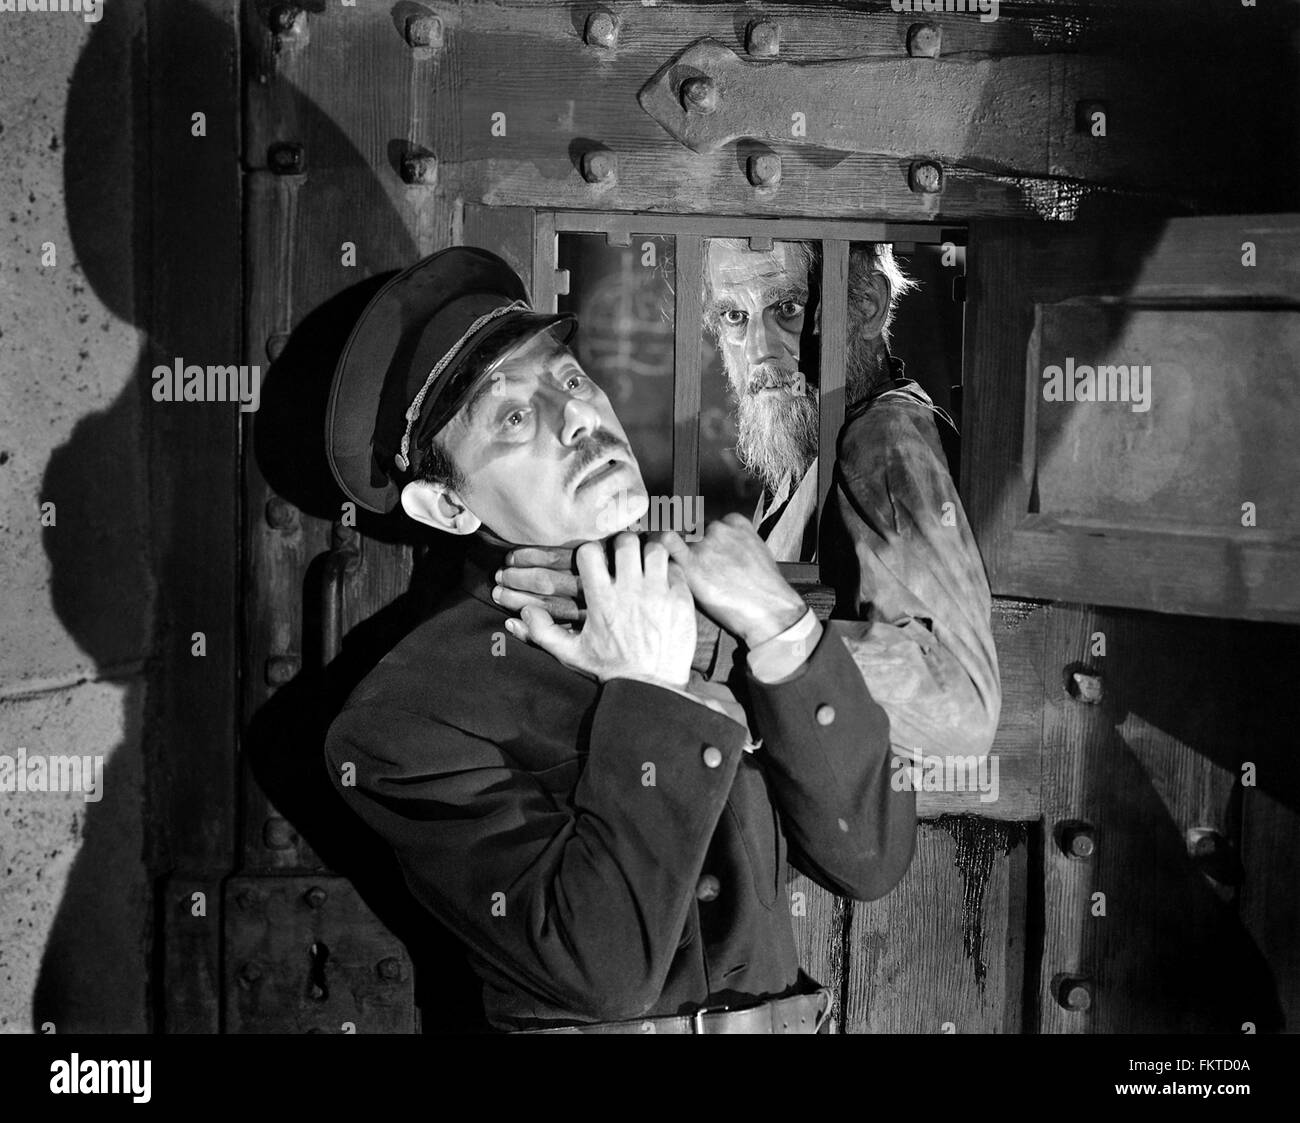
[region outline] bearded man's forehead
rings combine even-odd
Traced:
[[[715,240],[709,243],[707,261],[710,282],[717,287],[746,287],[756,285],[779,286],[793,283],[807,287],[807,268],[794,243],[775,242],[769,250],[752,250],[744,240]]]

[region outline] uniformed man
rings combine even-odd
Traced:
[[[344,799],[392,845],[414,896],[463,940],[481,977],[488,1021],[500,1030],[588,1032],[814,1032],[825,1023],[831,997],[798,970],[786,884],[786,859],[830,890],[863,900],[883,896],[908,868],[915,834],[915,797],[890,787],[888,719],[871,697],[846,646],[863,625],[817,624],[744,518],[723,520],[690,545],[671,533],[643,541],[628,532],[599,543],[613,501],[635,521],[649,505],[636,460],[609,402],[567,348],[577,324],[571,316],[534,313],[513,270],[486,251],[458,247],[433,255],[398,276],[376,296],[354,331],[335,374],[326,431],[330,462],[346,495],[375,512],[400,506],[416,521],[474,538],[461,592],[412,631],[357,688],[326,739],[327,767]],[[577,549],[588,617],[575,632],[530,607],[516,620],[492,598],[495,576],[508,550],[524,545]],[[740,698],[691,674],[699,609],[737,642],[745,665]]]

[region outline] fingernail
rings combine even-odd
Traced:
[[[494,586],[491,592],[491,596],[494,601],[499,601],[501,592],[502,591],[500,586]]]
[[[503,570],[497,570],[494,575],[494,580],[499,584],[503,583]]]

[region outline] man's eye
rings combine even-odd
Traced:
[[[793,318],[802,314],[805,310],[805,305],[795,300],[785,300],[779,306],[779,311],[782,316],[786,318]]]
[[[502,420],[503,426],[508,429],[515,429],[522,425],[526,415],[525,411],[516,409],[507,414]]]
[[[729,326],[736,327],[741,326],[745,321],[746,317],[746,313],[740,310],[732,310],[723,311],[720,315],[721,321]]]
[[[585,375],[577,373],[572,373],[565,378],[564,383],[565,388],[571,390],[581,389],[589,385],[590,381]]]

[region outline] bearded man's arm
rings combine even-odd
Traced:
[[[844,531],[851,544],[822,556],[837,589],[837,615],[870,623],[869,629],[846,641],[872,695],[888,713],[895,751],[907,755],[985,755],[993,742],[1001,707],[1000,679],[991,629],[991,597],[983,563],[949,471],[931,411],[915,399],[885,397],[851,420],[842,434],[828,519]]]

